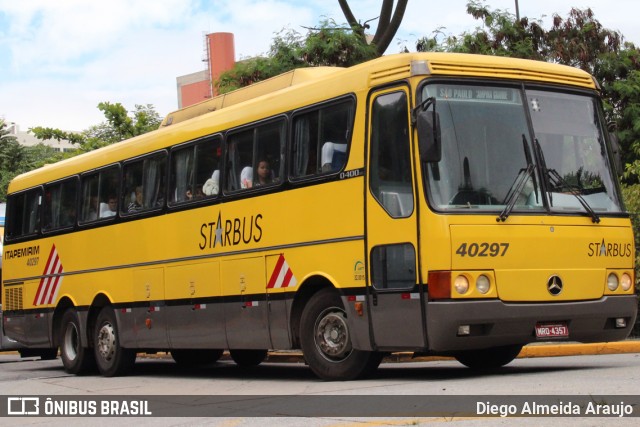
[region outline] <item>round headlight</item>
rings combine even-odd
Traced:
[[[619,283],[617,275],[615,273],[611,273],[608,275],[607,282],[607,286],[610,291],[615,291],[618,287]]]
[[[468,279],[464,276],[460,275],[461,276],[457,276],[454,282],[454,286],[456,291],[460,294],[464,294],[468,291],[469,287],[469,283]]]
[[[632,280],[630,275],[627,273],[623,273],[620,281],[621,287],[623,291],[627,291],[631,288],[632,284]]]
[[[489,290],[490,286],[490,281],[488,277],[484,275],[481,275],[477,278],[476,283],[476,287],[478,291],[482,294],[486,294]]]

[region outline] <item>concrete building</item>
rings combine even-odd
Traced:
[[[76,150],[78,148],[66,140],[56,141],[58,140],[50,140],[42,141],[27,131],[21,131],[18,124],[11,122],[4,122],[7,124],[7,128],[6,128],[10,135],[15,137],[20,145],[27,146],[33,146],[41,143],[51,147],[57,151],[64,152]]]
[[[234,37],[232,33],[219,32],[204,35],[204,55],[203,60],[206,69],[183,76],[177,77],[177,86],[178,108],[183,108],[211,98],[217,95],[213,83],[223,72],[232,68],[235,63]]]

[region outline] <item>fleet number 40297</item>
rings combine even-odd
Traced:
[[[463,257],[467,256],[472,257],[503,257],[507,252],[509,247],[509,243],[497,242],[483,242],[477,243],[475,242],[471,243],[463,242],[457,249],[455,253]]]

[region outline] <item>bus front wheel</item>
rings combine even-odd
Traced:
[[[60,354],[64,369],[67,373],[79,375],[86,373],[94,364],[94,359],[90,348],[82,346],[80,335],[80,322],[77,312],[73,309],[68,309],[63,315],[61,325],[59,340],[60,350]]]
[[[305,359],[312,371],[320,378],[326,380],[350,380],[365,376],[374,371],[382,360],[381,353],[352,349],[351,335],[342,301],[335,290],[327,288],[316,293],[305,307],[302,314],[300,332],[300,341]]]
[[[136,354],[134,350],[123,348],[120,344],[120,338],[114,311],[109,307],[103,307],[98,315],[95,330],[94,339],[95,359],[99,370],[102,375],[108,377],[118,376],[126,374],[131,368],[135,362]]]
[[[515,359],[522,349],[523,345],[513,345],[477,350],[470,350],[458,353],[454,357],[462,364],[472,369],[479,370],[484,370],[495,369],[506,365]]]

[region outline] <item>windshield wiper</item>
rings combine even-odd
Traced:
[[[525,184],[528,178],[532,176],[532,173],[534,169],[534,164],[530,164],[525,168],[520,170],[518,174],[514,183],[505,198],[507,204],[496,220],[498,222],[504,222],[508,217],[512,211]]]
[[[525,134],[522,134],[522,139],[525,156],[527,164],[527,167],[520,170],[504,200],[506,204],[505,207],[496,220],[498,222],[505,222],[512,211],[525,184],[528,178],[532,176],[534,188],[534,192],[536,199],[536,204],[538,201],[538,186],[534,171],[535,168],[529,146]]]
[[[544,159],[544,154],[540,145],[537,139],[534,139],[534,146],[544,172],[550,184],[556,188],[565,188],[569,190],[569,193],[575,197],[591,217],[593,223],[600,223],[600,218],[588,203],[582,196],[577,188],[568,182],[554,169],[549,169],[546,167],[546,163]],[[549,189],[549,198],[551,204],[552,202],[551,189]]]

